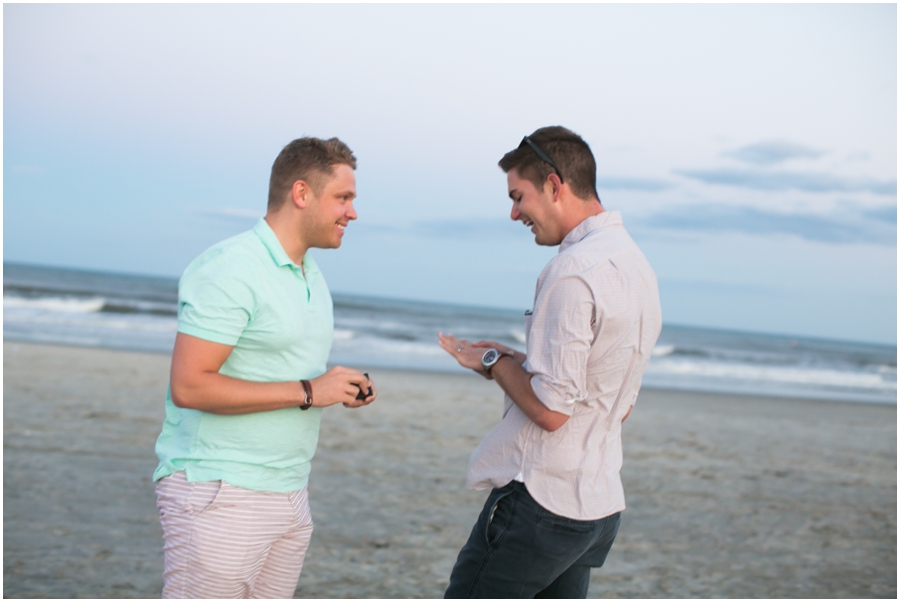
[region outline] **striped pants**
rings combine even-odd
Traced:
[[[221,481],[188,483],[184,471],[160,479],[156,487],[157,500],[164,537],[164,577],[163,598],[293,598],[313,529],[306,488],[289,493],[251,491]]]

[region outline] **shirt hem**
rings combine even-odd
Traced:
[[[184,472],[188,483],[222,481],[234,486],[253,491],[276,493],[289,493],[301,490],[308,486],[309,476],[294,481],[282,481],[282,484],[262,485],[252,480],[246,480],[240,477],[236,478],[232,475],[225,474],[218,471],[205,471],[201,469],[198,475],[197,471],[188,466],[180,467],[169,465],[160,467],[154,472],[153,481],[155,482],[179,472]]]

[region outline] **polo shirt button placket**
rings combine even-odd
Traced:
[[[314,307],[311,303],[311,291],[309,284],[304,275],[302,267],[298,266],[295,263],[291,268],[295,276],[300,282],[305,293],[305,299],[310,311],[314,313]]]

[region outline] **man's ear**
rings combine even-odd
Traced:
[[[559,177],[556,173],[550,173],[545,184],[550,186],[549,193],[553,201],[553,202],[557,202],[560,196],[562,184]]]
[[[291,202],[297,207],[301,209],[305,208],[312,197],[312,192],[308,184],[303,180],[298,180],[293,183],[291,190]]]

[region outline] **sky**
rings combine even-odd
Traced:
[[[536,246],[527,228],[510,220],[505,176],[496,162],[525,135],[545,125],[565,125],[589,142],[597,160],[600,198],[606,208],[618,212],[658,275],[664,323],[895,344],[897,339],[897,19],[895,5],[409,5],[226,5],[4,4],[3,14],[3,261],[176,277],[207,246],[250,228],[264,214],[270,166],[283,146],[298,136],[341,137],[357,155],[358,220],[349,225],[341,249],[312,251],[333,292],[511,308],[530,308],[537,274],[558,249]]]

